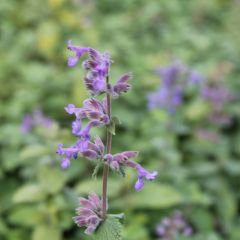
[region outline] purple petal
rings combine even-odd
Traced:
[[[96,137],[95,140],[95,144],[99,150],[100,153],[103,153],[105,148],[103,143],[100,137]]]
[[[86,150],[82,152],[82,155],[88,159],[91,160],[95,160],[97,157],[98,156],[96,152],[92,150]]]
[[[135,185],[135,189],[136,191],[140,191],[144,186],[144,180],[142,178],[138,178],[138,179]]]
[[[67,48],[75,53],[75,56],[73,57],[69,57],[68,60],[68,65],[69,67],[73,67],[77,64],[78,60],[82,57],[81,56],[89,51],[89,48],[83,47],[81,47],[73,45],[72,44],[71,39],[70,41],[69,39]]]
[[[137,157],[139,152],[137,151],[124,151],[126,152],[122,152],[122,153],[127,159],[132,158],[133,158]]]
[[[123,75],[122,75],[117,82],[118,83],[125,83],[132,78],[132,73],[127,73]]]
[[[70,159],[66,158],[62,160],[61,163],[61,168],[63,169],[67,169],[70,165]]]

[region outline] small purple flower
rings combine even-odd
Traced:
[[[83,55],[89,51],[89,48],[85,47],[81,47],[73,45],[72,46],[72,41],[70,40],[69,39],[67,48],[75,53],[75,56],[71,57],[68,58],[68,66],[70,67],[74,67],[82,56]]]
[[[226,125],[230,123],[231,121],[231,116],[224,111],[224,109],[225,105],[231,101],[234,97],[230,90],[228,89],[220,83],[218,82],[209,82],[208,85],[204,86],[201,92],[202,98],[206,100],[210,105],[211,107],[211,111],[209,114],[209,121],[218,125]]]
[[[144,179],[151,181],[155,179],[158,174],[156,171],[152,172],[150,172],[146,170],[140,165],[139,164],[136,168],[138,172],[138,179],[135,185],[135,187],[136,191],[140,191],[144,186]]]
[[[88,59],[84,61],[82,65],[83,67],[87,72],[85,78],[85,85],[92,95],[98,95],[102,93],[107,91],[106,80],[106,78],[108,75],[112,61],[109,54],[107,53],[101,53],[94,49],[93,48],[83,47],[72,45],[71,41],[69,41],[68,44],[68,49],[74,52],[75,53],[75,57],[69,57],[68,60],[68,66],[73,67],[77,64],[78,60],[85,54],[87,53],[89,57]]]
[[[103,157],[105,148],[103,143],[100,137],[96,137],[94,143],[93,143],[89,141],[85,150],[81,152],[82,156],[83,156],[89,159],[89,160],[102,159]]]
[[[204,80],[203,74],[202,76],[199,72],[198,72],[194,70],[191,70],[189,71],[188,82],[194,84],[199,84],[203,82]]]
[[[76,209],[77,216],[73,218],[74,222],[80,227],[86,227],[85,234],[90,235],[95,231],[99,224],[103,221],[102,214],[102,200],[98,197],[96,193],[90,193],[87,200],[87,198],[80,198],[79,200],[81,207]]]
[[[84,100],[82,108],[78,108],[73,104],[69,104],[65,109],[68,114],[73,114],[77,117],[72,123],[72,132],[78,139],[77,143],[73,146],[69,148],[62,149],[62,145],[60,144],[57,151],[58,155],[67,155],[62,161],[61,167],[65,169],[70,166],[70,160],[79,154],[86,157],[90,160],[93,160],[99,158],[103,158],[96,151],[96,149],[91,149],[92,145],[91,146],[90,141],[91,137],[90,132],[93,127],[97,127],[104,126],[110,123],[109,117],[107,113],[106,98],[101,102],[94,98],[91,98]],[[103,142],[102,144],[101,139],[97,139],[95,143],[96,145],[100,146],[104,149]],[[82,124],[82,119],[86,118],[90,121],[83,128]]]
[[[24,116],[21,127],[21,131],[24,133],[26,133],[30,132],[33,127],[34,124],[33,119],[30,115],[29,115],[28,114]]]
[[[99,137],[96,137],[94,143],[90,142],[89,139],[79,139],[76,144],[72,146],[67,148],[63,148],[63,144],[58,145],[56,153],[60,155],[61,156],[66,156],[62,159],[61,163],[61,167],[64,169],[68,168],[70,165],[70,160],[72,159],[76,159],[79,155],[85,157],[90,160],[102,159],[104,154],[105,147],[102,141]]]
[[[77,145],[77,144],[67,148],[63,148],[63,144],[58,144],[57,150],[56,153],[62,156],[64,155],[66,157],[62,159],[61,163],[61,167],[64,169],[68,168],[70,165],[70,160],[74,158],[75,159],[76,159],[78,155],[84,149],[81,149],[82,146],[78,143],[79,145]]]
[[[127,82],[132,78],[132,73],[127,73],[123,75],[122,75],[115,85],[113,87],[112,92],[111,92],[113,97],[118,97],[121,93],[125,93],[129,91],[131,89],[131,85]]]
[[[24,133],[30,132],[33,128],[34,127],[39,126],[45,128],[49,128],[53,125],[54,121],[50,118],[43,115],[42,111],[38,109],[35,109],[31,115],[29,114],[25,115],[23,119],[21,127],[21,131]]]
[[[172,216],[163,218],[160,224],[157,225],[156,230],[157,235],[161,238],[159,239],[175,239],[176,236],[180,234],[180,235],[189,236],[193,234],[193,230],[192,228],[187,222],[180,211],[176,211]]]
[[[106,125],[110,123],[110,120],[108,116],[105,101],[105,99],[101,102],[93,98],[89,98],[91,99],[86,99],[83,104],[83,112],[85,113],[89,120],[98,120],[101,124]]]
[[[64,158],[63,160],[62,158],[61,165],[62,170],[63,169],[67,169],[70,165],[70,159],[68,158]]]
[[[138,179],[135,185],[135,187],[136,191],[140,191],[143,188],[144,184],[144,180],[148,180],[151,181],[155,179],[158,174],[156,171],[152,172],[150,172],[145,169],[139,164],[129,159],[134,158],[138,155],[138,152],[134,151],[128,151],[124,152],[112,155],[113,154],[106,154],[104,157],[104,158],[111,168],[118,171],[121,166],[126,167],[130,167],[136,169],[138,173]]]
[[[164,68],[160,68],[156,71],[159,75],[161,77],[162,83],[158,90],[153,92],[148,95],[148,107],[151,109],[157,108],[161,108],[165,109],[170,112],[175,112],[176,110],[183,102],[184,90],[186,88],[191,84],[195,85],[200,83],[203,79],[202,75],[195,71],[190,69],[176,61],[175,61],[169,66]]]

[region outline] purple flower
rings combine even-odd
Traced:
[[[63,148],[63,144],[58,144],[57,150],[56,153],[62,156],[64,155],[66,157],[62,159],[61,163],[61,167],[64,169],[68,168],[70,165],[70,161],[72,158],[76,159],[78,155],[79,152],[80,154],[83,149],[82,147],[84,147],[79,143],[77,144],[67,148]]]
[[[170,66],[163,68],[157,69],[157,72],[161,78],[162,83],[158,90],[153,92],[148,95],[148,107],[151,109],[157,108],[161,108],[165,109],[170,112],[175,112],[176,110],[183,102],[184,90],[186,88],[191,84],[199,84],[203,79],[202,75],[195,71],[190,69],[176,61],[174,61]]]
[[[35,109],[31,115],[29,114],[25,115],[23,119],[23,121],[21,127],[21,131],[24,133],[30,132],[33,128],[39,126],[45,128],[49,128],[53,125],[54,121],[50,118],[43,115],[42,111],[38,109]]]
[[[132,73],[127,73],[123,75],[120,78],[113,87],[112,92],[112,96],[114,97],[118,97],[121,93],[125,93],[129,91],[131,89],[131,85],[127,83],[129,82],[128,81],[132,78]]]
[[[89,48],[87,47],[81,47],[73,45],[72,46],[72,41],[70,40],[69,39],[67,48],[75,53],[75,56],[71,57],[68,58],[68,66],[70,67],[74,67],[82,56],[83,55],[89,51]]]
[[[86,99],[83,104],[84,105],[83,110],[84,114],[85,113],[89,120],[96,120],[100,122],[100,124],[106,125],[110,123],[110,121],[109,117],[107,113],[107,109],[106,102],[105,104],[106,99],[102,99],[104,100],[101,102],[93,98],[89,98],[91,99]]]
[[[68,49],[74,52],[76,56],[72,57],[68,57],[68,66],[72,67],[75,66],[78,61],[81,57],[83,55],[87,53],[88,53],[89,58],[83,62],[82,66],[86,71],[87,72],[85,78],[85,85],[92,95],[98,95],[102,93],[107,91],[106,80],[107,77],[109,72],[112,61],[109,54],[107,53],[101,53],[94,49],[93,48],[83,47],[72,45],[71,41],[69,41],[68,44]]]
[[[202,98],[206,100],[209,103],[211,107],[211,111],[209,114],[209,121],[218,125],[225,125],[230,123],[231,121],[231,116],[225,112],[224,108],[226,104],[230,102],[234,97],[230,90],[228,89],[220,83],[216,82],[211,83],[211,82],[207,84],[209,85],[204,86],[201,92]]]
[[[199,72],[192,70],[189,71],[188,81],[189,83],[196,84],[201,84],[199,83],[203,82],[204,78]]]
[[[81,207],[77,208],[76,210],[77,216],[73,218],[74,222],[80,227],[86,227],[85,233],[89,235],[90,235],[95,231],[99,224],[103,221],[102,216],[102,200],[98,197],[96,193],[90,193],[87,200],[87,198],[80,198],[79,200]]]
[[[181,234],[179,235],[189,236],[193,234],[193,230],[192,228],[187,222],[180,211],[176,211],[172,216],[163,218],[160,224],[157,225],[156,230],[157,235],[162,239],[174,239],[177,235]]]
[[[28,114],[24,116],[21,127],[21,131],[24,133],[26,133],[30,132],[33,127],[34,124],[33,119],[30,115],[29,115]]]
[[[83,156],[89,159],[89,160],[102,159],[103,157],[105,148],[103,143],[100,137],[96,137],[94,143],[93,143],[89,141],[87,144],[87,148],[83,151],[81,152],[82,156]]]
[[[147,179],[145,180],[149,180],[151,181],[155,179],[158,173],[156,171],[152,172],[150,172],[144,169],[141,165],[137,165],[136,168],[138,172],[138,179],[135,185],[135,187],[136,191],[140,191],[144,186],[144,180]]]
[[[103,144],[100,138],[97,138],[95,143],[96,147],[94,149],[92,143],[90,143],[91,136],[90,132],[93,127],[97,127],[106,125],[110,123],[109,117],[107,113],[106,98],[101,102],[94,98],[90,98],[83,101],[83,108],[78,108],[73,104],[69,104],[65,109],[68,114],[73,114],[77,117],[72,123],[72,132],[78,139],[77,143],[71,147],[63,149],[61,143],[59,146],[57,152],[60,155],[64,155],[66,156],[62,161],[61,167],[65,169],[70,166],[70,160],[79,154],[86,157],[90,160],[93,160],[98,158],[102,158],[103,152],[100,155],[96,148],[101,146],[104,150]],[[82,119],[87,118],[89,121],[85,127],[82,126]]]
[[[79,139],[76,144],[70,147],[66,148],[63,147],[63,143],[58,145],[56,153],[60,155],[61,156],[66,156],[62,159],[61,163],[61,167],[64,169],[68,168],[70,165],[70,161],[71,159],[75,159],[79,156],[81,156],[85,157],[90,160],[101,159],[103,158],[104,152],[105,147],[102,141],[99,137],[96,137],[94,143],[90,142],[89,139]]]
[[[139,164],[129,159],[134,158],[138,155],[138,152],[134,151],[127,151],[125,152],[124,152],[112,155],[113,154],[106,154],[104,157],[104,158],[109,165],[113,170],[119,170],[121,166],[124,167],[130,167],[136,169],[138,173],[138,179],[135,185],[135,187],[136,191],[140,191],[143,188],[144,184],[144,180],[149,180],[151,181],[155,179],[158,173],[156,171],[152,172],[150,172],[145,169]]]

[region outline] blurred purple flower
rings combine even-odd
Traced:
[[[172,216],[163,218],[160,224],[158,224],[156,228],[156,232],[158,236],[161,239],[169,240],[173,239],[180,234],[181,234],[185,236],[189,236],[193,234],[193,230],[192,228],[187,222],[180,211],[176,211]]]
[[[226,125],[230,123],[231,121],[231,116],[225,112],[225,105],[231,101],[232,101],[234,97],[230,90],[226,88],[223,84],[220,83],[215,81],[216,82],[210,82],[202,88],[201,94],[202,98],[206,100],[210,105],[211,109],[211,111],[209,114],[209,120],[213,123],[217,124],[218,125]]]
[[[21,131],[24,133],[26,133],[30,132],[34,125],[33,119],[31,115],[28,114],[24,116],[21,127]]]
[[[80,207],[76,209],[77,216],[73,218],[74,222],[80,227],[86,227],[85,233],[89,235],[93,233],[101,222],[103,221],[102,214],[102,202],[96,193],[90,193],[87,200],[87,198],[80,198],[79,200],[81,207]]]
[[[215,131],[202,128],[198,129],[197,128],[196,135],[197,137],[201,139],[213,142],[215,142],[219,139],[219,135]]]
[[[50,128],[54,122],[53,119],[50,118],[43,115],[42,111],[38,109],[35,109],[32,114],[26,114],[23,119],[21,127],[21,131],[24,133],[28,133],[29,132],[35,127],[39,126],[45,128]]]
[[[200,83],[204,80],[201,74],[195,71],[190,69],[176,61],[175,61],[169,66],[164,68],[160,68],[156,70],[157,74],[161,77],[162,83],[158,90],[153,92],[148,95],[148,107],[151,109],[158,108],[162,108],[167,110],[170,112],[175,112],[177,108],[181,105],[183,101],[184,89],[191,84],[195,85]]]

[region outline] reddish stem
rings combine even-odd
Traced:
[[[102,217],[105,218],[106,218],[107,210],[107,186],[108,178],[109,168],[108,164],[104,163],[103,173],[102,182],[102,204],[103,212]],[[106,148],[106,152],[107,154],[111,152],[112,136],[111,132],[107,129],[107,133]],[[108,91],[107,93],[107,113],[109,117],[110,120],[111,118],[111,97]],[[106,80],[107,90],[109,89],[109,77],[107,76]]]

